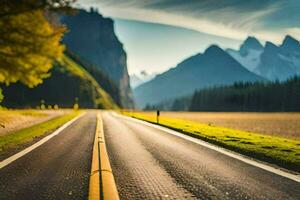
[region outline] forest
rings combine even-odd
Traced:
[[[249,83],[251,82],[237,82],[232,85],[226,86],[211,87],[195,91],[193,95],[182,97],[162,102],[160,104],[152,105],[147,105],[143,110],[155,110],[157,109],[175,111],[238,111],[261,112],[293,112],[300,111],[300,76],[296,76],[285,81],[261,82]]]
[[[282,82],[277,81],[271,82],[245,83],[236,83],[231,86],[215,87],[197,91],[192,96],[189,108],[190,111],[259,111],[281,111],[285,111],[289,112],[294,111],[300,111],[300,77],[294,77]]]

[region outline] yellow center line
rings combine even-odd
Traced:
[[[116,186],[109,160],[106,148],[104,136],[103,125],[102,119],[100,113],[98,113],[97,118],[97,123],[93,149],[91,172],[89,186],[89,193],[88,200],[100,200],[101,198],[105,200],[119,200],[119,197]]]

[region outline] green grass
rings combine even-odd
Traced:
[[[296,140],[256,133],[214,126],[207,124],[203,124],[196,122],[171,118],[162,117],[160,120],[160,125],[176,130],[183,133],[203,140],[229,149],[264,161],[269,162],[294,171],[300,172],[300,140]],[[156,116],[153,114],[147,114],[140,112],[123,112],[123,114],[139,119],[153,123],[156,123]]]
[[[20,117],[22,116],[37,117],[35,118],[42,117],[47,117],[49,114],[42,112],[39,110],[14,110],[0,109],[0,123],[5,122],[7,123],[11,121],[16,120]]]
[[[95,88],[96,94],[95,99],[96,103],[106,109],[117,109],[118,107],[112,98],[98,83],[85,69],[75,62],[72,59],[65,55],[64,54],[62,58],[60,61],[60,65],[62,65],[66,70],[79,77],[83,79],[88,81],[91,85],[91,86]]]
[[[6,154],[8,151],[17,149],[21,147],[25,144],[29,143],[42,136],[55,130],[61,126],[81,113],[81,111],[73,111],[73,112],[57,117],[45,122],[23,129],[17,131],[9,134],[8,135],[0,136],[0,156]]]

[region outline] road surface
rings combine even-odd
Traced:
[[[300,199],[300,184],[294,181],[245,163],[200,145],[149,126],[108,113],[103,113],[105,139],[118,191],[121,199],[223,199],[272,199],[281,200]]]
[[[77,120],[58,135],[54,137],[42,145],[15,161],[1,169],[0,170],[0,200],[9,200],[13,199],[20,200],[36,200],[61,199],[65,200],[70,199],[87,199],[88,191],[89,176],[91,167],[93,141],[95,132],[96,120],[96,112],[90,112]]]

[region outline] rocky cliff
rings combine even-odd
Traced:
[[[100,69],[107,74],[110,79],[114,81],[119,88],[122,106],[129,108],[133,106],[132,91],[130,87],[130,82],[127,68],[126,57],[126,52],[124,51],[122,43],[120,42],[115,34],[113,20],[109,18],[105,18],[96,11],[92,11],[88,12],[83,10],[78,10],[74,15],[61,17],[62,22],[69,28],[63,39],[63,43],[65,43],[68,49],[74,52],[82,58]]]

